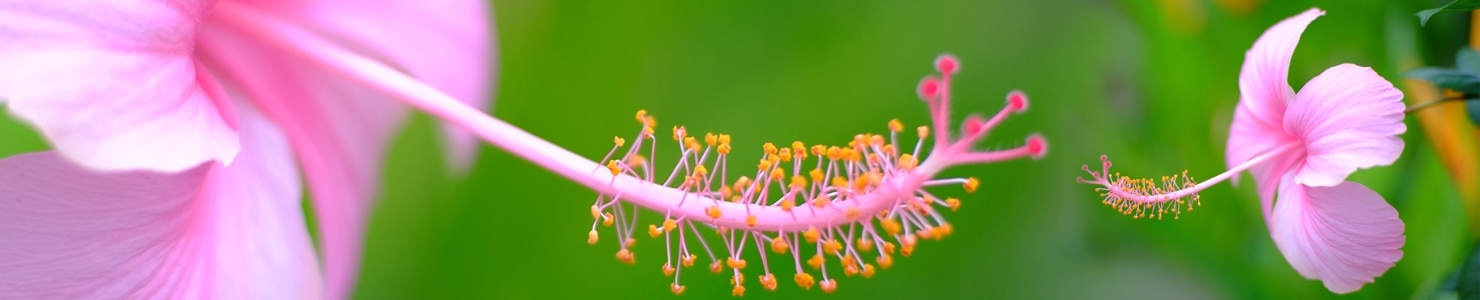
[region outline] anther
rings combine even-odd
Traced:
[[[816,243],[819,237],[819,232],[814,228],[810,228],[802,234],[803,236],[808,243]]]
[[[960,206],[961,203],[959,199],[953,198],[947,198],[945,201],[947,207],[951,209],[954,212],[958,210]]]
[[[674,274],[676,270],[671,264],[665,263],[662,267],[663,274],[670,277]]]
[[[873,251],[873,240],[861,237],[857,239],[856,244],[859,250],[864,251]]]
[[[777,281],[772,273],[767,273],[759,277],[760,282],[765,289],[773,291],[777,288]]]
[[[892,132],[899,132],[903,130],[903,124],[898,120],[900,119],[893,119],[888,122],[888,127],[891,133]]]
[[[828,278],[830,279],[824,279],[818,284],[825,293],[831,293],[835,291],[837,287],[837,283],[835,279]]]
[[[876,262],[880,265],[881,268],[886,269],[892,267],[892,257],[888,255],[881,255],[876,258]]]
[[[813,256],[807,261],[808,265],[815,269],[821,269],[826,260],[825,257],[820,253],[818,253]]]
[[[974,193],[978,188],[981,182],[977,178],[973,177],[969,177],[965,183],[963,183],[963,187],[966,192],[970,193]]]
[[[627,249],[620,249],[615,255],[617,260],[630,265],[635,264],[635,256],[633,252]]]
[[[588,244],[589,244],[593,245],[597,243],[599,239],[599,235],[597,231],[595,230],[590,230],[588,234]]]
[[[680,285],[676,282],[671,284],[671,291],[676,295],[682,295],[682,294],[685,290],[685,286]]]
[[[613,225],[614,221],[614,217],[610,212],[606,212],[605,214],[604,212],[603,226],[605,226],[609,227]]]
[[[650,236],[654,238],[658,238],[660,236],[664,233],[664,231],[660,229],[655,225],[650,224],[649,227],[649,232]]]
[[[719,274],[723,271],[723,267],[719,260],[714,260],[709,266],[711,272],[715,274]]]
[[[747,215],[746,220],[746,222],[749,227],[753,227],[756,225],[757,221],[757,217],[754,215]]]
[[[813,277],[809,273],[802,272],[794,275],[795,282],[801,287],[808,290],[813,286],[815,282]]]
[[[918,127],[917,128],[917,136],[921,139],[925,139],[929,137],[929,133],[930,131],[928,126],[920,126]]]
[[[614,144],[618,147],[624,146],[625,144],[625,139],[624,139],[620,137],[614,137]]]
[[[744,296],[745,291],[744,287],[740,285],[736,285],[733,289],[732,291],[732,295],[736,297],[740,297]]]
[[[696,256],[695,256],[691,254],[686,254],[681,258],[683,266],[686,267],[692,267],[694,263],[696,260]]]
[[[829,255],[837,255],[842,248],[842,246],[840,242],[834,239],[830,239],[825,241],[823,245],[823,251]]]
[[[776,238],[772,239],[771,246],[771,250],[776,253],[781,254],[786,253],[789,247],[785,239],[779,236]]]
[[[864,264],[863,270],[861,271],[861,275],[866,279],[870,278],[874,275],[876,271],[874,265],[870,264]]]
[[[706,209],[706,214],[712,218],[713,219],[719,219],[722,214],[721,209],[717,206],[711,206]]]

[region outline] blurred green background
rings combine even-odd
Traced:
[[[1328,67],[1347,62],[1371,67],[1397,84],[1404,62],[1444,66],[1468,36],[1468,14],[1442,14],[1421,28],[1412,13],[1443,4],[1432,1],[1271,1],[1248,0],[1050,1],[494,1],[501,64],[494,115],[594,160],[609,150],[612,135],[628,137],[638,130],[631,113],[644,108],[659,119],[660,138],[672,125],[685,125],[693,132],[722,132],[734,135],[737,162],[755,161],[764,142],[846,143],[855,133],[884,131],[886,121],[898,117],[910,127],[927,124],[927,111],[913,90],[939,53],[953,53],[964,62],[954,86],[955,118],[1000,110],[1005,93],[1020,88],[1034,101],[1027,114],[1010,116],[980,147],[1017,147],[1029,133],[1043,133],[1052,145],[1046,158],[949,169],[947,175],[981,177],[983,190],[969,195],[952,186],[934,192],[963,198],[962,211],[946,214],[955,227],[954,235],[940,242],[923,242],[916,253],[870,279],[840,277],[836,294],[799,290],[784,270],[778,291],[764,291],[754,280],[759,268],[748,269],[747,298],[939,299],[976,298],[1118,299],[1281,298],[1428,299],[1441,281],[1457,267],[1471,244],[1458,194],[1418,123],[1410,117],[1405,154],[1395,165],[1360,171],[1351,178],[1375,189],[1397,208],[1407,227],[1403,260],[1375,282],[1350,295],[1336,295],[1297,274],[1274,246],[1259,211],[1252,184],[1216,186],[1202,193],[1203,205],[1176,221],[1133,220],[1101,204],[1091,186],[1074,183],[1082,166],[1107,153],[1127,176],[1154,177],[1183,171],[1204,179],[1222,172],[1227,129],[1238,94],[1237,78],[1244,52],[1269,25],[1314,6],[1328,11],[1307,30],[1292,61],[1290,79],[1296,89]],[[418,114],[395,141],[386,165],[382,195],[372,219],[357,299],[731,299],[727,276],[713,275],[698,266],[684,276],[687,293],[674,298],[661,271],[660,241],[639,236],[637,266],[624,265],[612,257],[617,248],[608,228],[597,246],[586,245],[590,205],[595,193],[500,150],[486,146],[470,175],[453,178],[443,165],[431,118]],[[0,137],[22,137],[0,145],[4,155],[45,149],[29,127],[8,120],[0,124]]]
[[[1252,184],[1217,186],[1203,193],[1204,205],[1176,221],[1132,220],[1101,204],[1091,187],[1074,183],[1081,167],[1108,153],[1120,172],[1150,177],[1183,171],[1203,179],[1222,172],[1227,129],[1238,94],[1237,79],[1244,52],[1269,25],[1314,6],[1328,12],[1309,27],[1293,59],[1290,78],[1297,89],[1327,67],[1348,62],[1371,67],[1397,83],[1401,58],[1448,66],[1454,49],[1466,41],[1468,15],[1445,13],[1421,29],[1412,13],[1443,3],[1372,1],[1161,0],[1157,1],[695,1],[689,2],[495,1],[502,66],[494,115],[595,160],[609,149],[611,135],[628,137],[638,130],[631,113],[644,108],[660,119],[659,132],[680,124],[695,132],[726,132],[735,136],[737,162],[755,161],[763,142],[846,143],[855,133],[884,131],[886,121],[898,117],[911,127],[928,123],[928,114],[913,90],[939,53],[953,53],[964,62],[954,89],[957,120],[971,112],[994,113],[1012,88],[1025,90],[1034,102],[1028,114],[1012,116],[980,146],[990,148],[1017,147],[1028,133],[1043,133],[1052,147],[1047,158],[950,169],[948,175],[982,177],[983,191],[968,195],[953,187],[936,193],[963,197],[963,210],[947,215],[957,229],[950,239],[922,244],[919,251],[871,279],[841,278],[836,294],[799,290],[782,270],[780,290],[768,293],[751,280],[747,297],[920,299],[953,298],[1347,298],[1384,299],[1422,297],[1458,265],[1469,246],[1462,207],[1432,148],[1410,117],[1405,156],[1395,165],[1358,172],[1352,179],[1374,188],[1397,207],[1408,228],[1405,255],[1395,268],[1355,294],[1338,296],[1296,274],[1274,246],[1260,214]],[[595,193],[497,149],[487,148],[468,177],[450,179],[440,162],[429,117],[416,117],[390,153],[383,198],[373,218],[358,298],[674,299],[660,270],[662,247],[658,240],[639,237],[637,266],[617,263],[610,230],[596,247],[585,243]],[[727,278],[697,268],[684,277],[685,299],[731,298]]]

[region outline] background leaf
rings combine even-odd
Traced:
[[[1457,91],[1469,95],[1480,94],[1480,74],[1453,69],[1430,67],[1425,67],[1408,71],[1404,73],[1405,77],[1421,79],[1429,81],[1440,87]]]
[[[1442,12],[1468,12],[1480,8],[1480,0],[1456,0],[1438,8],[1424,10],[1415,14],[1419,19],[1421,25],[1425,25],[1433,15]]]

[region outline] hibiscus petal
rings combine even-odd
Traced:
[[[321,297],[322,283],[300,206],[299,182],[285,140],[260,117],[246,113],[242,126],[244,150],[235,164],[225,167],[210,162],[179,173],[128,172],[99,174],[71,163],[54,152],[24,154],[0,160],[0,258],[0,298],[48,298],[311,299]]]
[[[213,164],[206,164],[179,173],[165,174],[146,172],[96,173],[71,163],[53,151],[12,156],[0,161],[0,227],[0,291],[7,298],[120,298],[127,295],[167,295],[174,286],[204,286],[210,283],[210,266],[204,263],[213,260],[212,244],[197,235],[208,229],[211,219],[196,197]]]
[[[220,113],[230,105],[197,83],[210,79],[199,75],[192,59],[196,26],[211,1],[124,0],[81,4],[67,1],[0,1],[0,56],[0,101],[6,102],[16,117],[34,124],[65,157],[93,169],[110,171],[133,170],[181,171],[213,159],[229,165],[241,145],[229,119]]]
[[[321,69],[318,63],[282,53],[281,49],[261,39],[291,38],[283,34],[255,32],[260,28],[295,30],[300,34],[308,34],[284,20],[251,7],[223,1],[217,7],[212,19],[204,24],[199,45],[203,60],[224,78],[228,89],[238,90],[285,132],[308,182],[321,236],[327,298],[344,299],[353,289],[359,270],[365,228],[371,205],[378,195],[381,163],[390,140],[406,114],[406,105],[333,71]]]
[[[231,299],[323,299],[323,280],[313,243],[309,236],[302,206],[301,183],[288,141],[281,131],[250,105],[244,103],[237,106],[242,118],[241,133],[247,147],[238,157],[238,162],[214,174],[201,198],[214,202],[216,217],[217,297]]]
[[[1226,164],[1230,169],[1255,157],[1269,152],[1281,146],[1298,140],[1285,133],[1279,124],[1272,124],[1263,119],[1254,116],[1254,111],[1247,107],[1241,105],[1236,108],[1233,122],[1230,127],[1229,138],[1226,151]],[[1261,201],[1265,217],[1268,218],[1281,175],[1294,166],[1304,155],[1297,150],[1250,168],[1249,172],[1254,179]],[[1235,185],[1238,177],[1233,177]]]
[[[344,47],[389,64],[473,107],[485,110],[489,109],[493,89],[496,85],[497,49],[492,27],[493,15],[487,1],[477,0],[438,1],[435,5],[414,1],[390,0],[272,0],[245,2],[266,13],[292,21],[327,36]],[[460,174],[471,166],[481,143],[469,133],[459,127],[443,124],[452,169]]]
[[[1397,135],[1405,132],[1403,94],[1391,84],[1368,68],[1345,63],[1329,69],[1306,84],[1291,103],[1284,120],[1285,130],[1300,137],[1304,141],[1307,155],[1304,164],[1294,179],[1297,183],[1313,186],[1330,186],[1342,182],[1351,173],[1360,168],[1391,164],[1399,157],[1404,146],[1403,142]]]
[[[1251,113],[1250,117],[1257,118],[1271,124],[1278,124],[1287,104],[1295,94],[1288,82],[1288,72],[1290,60],[1302,34],[1308,24],[1318,17],[1324,15],[1323,11],[1313,8],[1300,14],[1284,20],[1268,28],[1246,53],[1239,78],[1240,96],[1240,105],[1248,108]]]
[[[1298,184],[1289,175],[1282,180],[1279,196],[1270,226],[1272,237],[1283,255],[1298,272],[1306,278],[1321,280],[1330,291],[1337,293],[1348,293],[1360,289],[1363,284],[1369,283],[1392,267],[1402,256],[1404,223],[1398,218],[1397,211],[1375,192],[1358,183],[1345,182],[1329,187],[1311,187]]]

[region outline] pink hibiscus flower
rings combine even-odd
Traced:
[[[0,76],[0,98],[17,118],[32,123],[57,148],[54,152],[20,155],[0,161],[0,296],[22,298],[343,298],[353,289],[366,215],[375,194],[382,149],[406,112],[393,88],[409,85],[431,90],[471,111],[486,105],[491,66],[488,12],[483,1],[438,2],[434,5],[404,1],[193,1],[125,0],[117,1],[8,1],[0,5]],[[307,178],[323,239],[322,274],[298,202],[301,198],[297,166]],[[468,133],[449,130],[453,166],[466,166],[476,146]]]
[[[1084,168],[1095,180],[1084,182],[1101,185],[1105,203],[1131,215],[1160,217],[1170,211],[1176,217],[1182,206],[1198,202],[1197,192],[1248,170],[1254,178],[1266,222],[1277,247],[1294,268],[1304,277],[1321,280],[1332,293],[1354,292],[1391,268],[1402,256],[1404,226],[1395,209],[1373,190],[1345,178],[1358,169],[1391,164],[1402,154],[1403,141],[1396,136],[1405,132],[1403,94],[1371,69],[1348,64],[1332,67],[1308,82],[1297,94],[1287,83],[1289,61],[1305,27],[1325,12],[1311,9],[1268,28],[1248,52],[1238,81],[1242,95],[1230,130],[1226,160],[1230,170],[1197,185],[1184,175],[1169,176],[1161,182],[1121,177],[1109,172],[1110,162],[1104,158],[1100,173]]]

